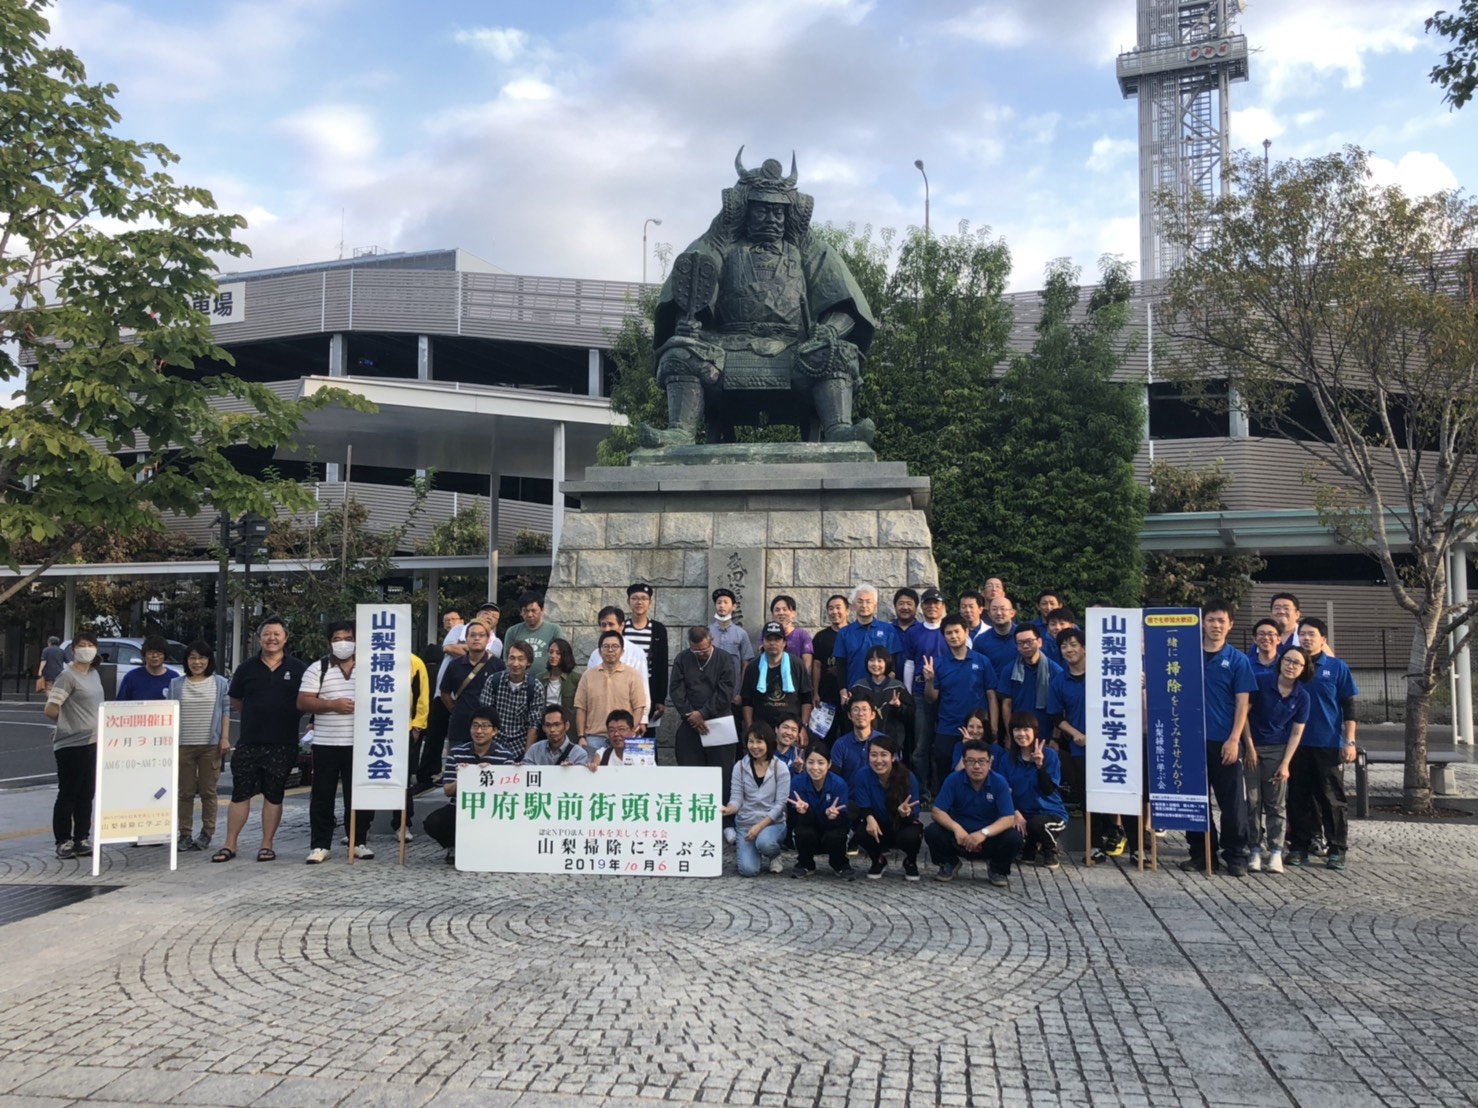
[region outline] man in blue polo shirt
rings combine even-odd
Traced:
[[[933,588],[924,589],[920,603],[921,618],[910,626],[905,637],[906,662],[903,678],[914,700],[913,745],[909,752],[909,763],[919,781],[927,789],[932,761],[933,736],[937,733],[937,706],[925,698],[923,686],[922,658],[942,656],[948,649],[943,637],[942,624],[946,607],[942,592]]]
[[[1015,637],[1017,626],[1014,607],[1008,598],[1001,596],[992,598],[987,609],[988,624],[981,633],[972,639],[972,648],[987,658],[998,675],[1013,664],[1017,656]]]
[[[1289,865],[1307,866],[1311,841],[1322,827],[1327,847],[1326,867],[1343,871],[1348,843],[1347,804],[1344,783],[1344,765],[1356,759],[1356,725],[1353,702],[1359,691],[1347,664],[1327,652],[1327,625],[1320,619],[1306,616],[1298,626],[1299,643],[1310,653],[1314,677],[1307,687],[1311,699],[1309,719],[1291,763],[1288,785]]]
[[[1202,647],[1204,656],[1205,726],[1207,777],[1221,814],[1219,833],[1216,822],[1210,824],[1213,858],[1219,852],[1231,877],[1244,877],[1248,874],[1249,850],[1249,818],[1240,756],[1242,736],[1249,712],[1251,694],[1257,690],[1256,678],[1246,654],[1226,642],[1233,625],[1233,611],[1227,602],[1214,599],[1202,608]],[[1181,867],[1188,870],[1205,869],[1205,837],[1197,832],[1187,834],[1190,857]]]
[[[880,645],[885,647],[893,657],[895,675],[902,676],[904,650],[903,643],[894,625],[875,619],[879,594],[873,586],[864,584],[855,587],[852,598],[854,620],[838,631],[832,658],[842,689],[848,689],[867,678],[866,655],[872,647]]]
[[[987,861],[989,884],[1000,887],[1007,885],[1011,864],[1022,851],[1021,821],[1017,814],[1009,785],[999,773],[993,772],[991,750],[984,741],[971,741],[964,744],[964,769],[948,774],[933,805],[932,822],[925,827],[924,836],[931,858],[938,867],[937,880],[950,881],[957,875],[961,857],[982,857]]]
[[[1003,720],[1008,720],[1014,711],[1034,712],[1040,721],[1047,718],[1050,683],[1053,677],[1061,672],[1061,666],[1046,656],[1042,648],[1042,636],[1034,624],[1018,623],[1015,634],[1016,656],[1003,667],[997,667],[997,694],[1000,700]]]
[[[957,615],[949,615],[941,623],[941,630],[947,650],[940,655],[923,657],[921,661],[925,699],[937,705],[937,718],[931,752],[933,773],[930,781],[921,780],[921,786],[932,791],[940,787],[951,771],[951,755],[970,713],[983,707],[989,711],[992,735],[999,724],[999,710],[995,692],[995,673],[988,660],[969,648],[967,631],[963,618]]]

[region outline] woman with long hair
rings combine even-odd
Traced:
[[[856,838],[873,863],[867,874],[868,879],[880,879],[888,863],[886,851],[896,849],[904,854],[903,868],[905,880],[918,881],[917,855],[922,844],[919,783],[916,777],[898,757],[900,747],[890,736],[877,736],[868,747],[868,766],[852,780],[852,814]]]
[[[544,678],[546,693],[546,703],[562,706],[573,719],[575,694],[579,681],[573,674],[577,663],[575,652],[568,640],[558,637],[550,641],[548,651],[548,676]]]

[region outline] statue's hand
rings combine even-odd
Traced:
[[[702,326],[697,320],[679,319],[675,327],[675,334],[680,337],[689,338],[695,338],[701,334],[702,330]]]

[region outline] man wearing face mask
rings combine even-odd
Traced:
[[[305,862],[319,865],[329,859],[334,827],[334,800],[341,782],[346,824],[352,807],[352,774],[355,700],[355,629],[351,621],[338,621],[328,626],[329,654],[307,668],[300,685],[297,710],[313,715],[313,779],[310,797],[310,851]],[[355,859],[372,859],[375,854],[366,842],[373,811],[355,813],[353,851]]]
[[[733,706],[736,710],[740,705],[740,692],[746,667],[756,658],[755,646],[743,627],[735,618],[737,599],[734,593],[726,588],[719,588],[712,593],[714,608],[714,618],[708,628],[714,648],[729,656],[733,678]],[[736,711],[736,723],[740,717]]]

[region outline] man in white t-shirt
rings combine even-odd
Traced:
[[[297,710],[313,715],[313,779],[310,797],[310,851],[306,860],[308,864],[321,864],[329,859],[335,823],[334,806],[336,792],[342,783],[346,824],[352,809],[352,775],[355,701],[355,630],[352,621],[338,621],[328,627],[329,654],[309,664],[303,676],[297,700]],[[352,847],[355,859],[371,859],[375,855],[366,842],[373,811],[354,813],[355,835]]]

